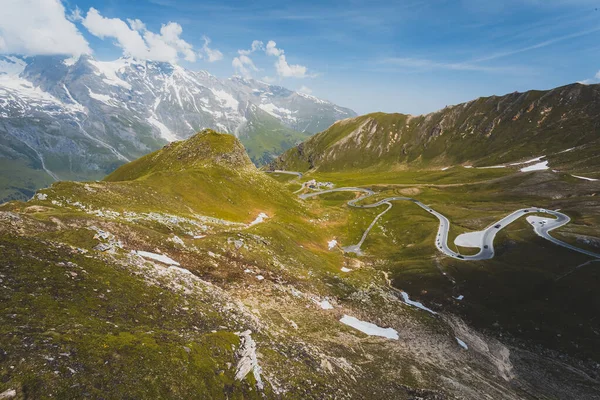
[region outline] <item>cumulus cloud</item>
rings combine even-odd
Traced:
[[[258,50],[263,50],[264,48],[264,44],[263,42],[258,40],[254,40],[251,45],[251,48],[247,50],[238,50],[239,55],[249,55],[253,53]]]
[[[285,52],[282,50],[277,48],[276,46],[276,42],[270,40],[267,44],[265,51],[267,55],[278,56],[282,55]]]
[[[254,40],[251,45],[251,48],[246,50],[247,49],[238,50],[238,56],[232,60],[232,66],[234,67],[235,73],[242,76],[247,79],[252,78],[252,72],[260,71],[255,65],[253,61],[249,56],[251,54],[259,50],[264,50],[264,43],[258,40]]]
[[[276,69],[277,73],[280,77],[286,77],[303,78],[308,77],[307,72],[307,67],[297,64],[291,65],[287,62],[285,54],[283,49],[277,48],[276,43],[272,40],[267,43],[267,45],[264,52],[268,55],[277,57],[278,59],[275,64]]]
[[[202,50],[207,61],[212,62],[210,63],[215,62],[223,59],[223,54],[219,50],[210,48],[209,45],[211,41],[207,36],[203,36],[204,44]]]
[[[64,7],[60,0],[3,0],[0,13],[0,52],[9,53],[18,53],[28,55],[49,55],[54,54],[75,55],[88,54],[92,52],[87,42],[73,23],[67,19]]]
[[[232,62],[232,66],[233,66],[236,73],[242,76],[247,79],[252,78],[252,71],[258,71],[258,69],[250,58],[246,55],[240,54],[239,56],[234,58]]]
[[[122,48],[124,55],[140,59],[177,63],[179,56],[190,62],[196,61],[196,54],[192,45],[180,38],[182,31],[182,26],[172,21],[162,26],[159,33],[155,33],[148,30],[143,22],[137,19],[126,22],[118,18],[106,18],[97,10],[91,7],[82,22],[91,34],[102,39],[111,38],[116,39],[116,45]]]
[[[276,42],[272,40],[268,41],[266,47],[262,41],[254,40],[252,43],[251,48],[246,50],[238,50],[239,56],[233,59],[232,64],[236,72],[237,73],[245,77],[250,77],[252,71],[258,71],[254,65],[253,61],[247,56],[260,50],[265,52],[265,55],[277,57],[277,60],[274,65],[276,69],[277,74],[280,78],[289,77],[301,78],[310,77],[307,67],[298,64],[290,65],[287,61],[285,53],[283,49],[277,48]]]

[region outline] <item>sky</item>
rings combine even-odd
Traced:
[[[0,0],[0,53],[33,55],[58,54],[73,56],[88,54],[100,60],[112,60],[124,56],[177,63],[191,70],[205,70],[221,78],[240,75],[299,90],[353,109],[360,114],[379,111],[421,114],[480,97],[534,89],[547,89],[575,82],[600,84],[600,0],[397,0],[344,1],[232,0]]]

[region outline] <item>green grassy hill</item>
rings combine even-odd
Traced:
[[[340,121],[285,153],[269,167],[271,168],[304,171],[314,169],[320,172],[343,171],[363,169],[386,171],[410,168],[417,169],[429,169],[465,165],[481,167],[521,161],[545,155],[553,168],[593,177],[600,177],[600,159],[597,155],[600,144],[600,85],[573,84],[548,91],[534,91],[482,98],[422,116],[377,113]]]
[[[279,181],[255,168],[237,138],[208,130],[122,166],[101,182],[57,182],[27,202],[16,201],[0,205],[0,397],[14,392],[16,398],[171,399],[334,399],[482,399],[594,398],[597,394],[598,302],[592,296],[599,280],[596,268],[576,267],[587,259],[534,237],[526,224],[516,225],[499,238],[497,259],[467,263],[441,256],[433,245],[436,223],[430,214],[409,204],[395,204],[366,238],[363,257],[344,253],[340,246],[354,243],[380,210],[358,210],[345,206],[355,193],[334,194],[302,202],[297,196],[298,180]],[[562,208],[574,221],[559,233],[561,238],[576,244],[597,234],[596,184],[548,172],[521,174],[462,168],[456,171],[403,171],[392,175],[328,174],[339,185],[350,183],[373,187],[377,196],[412,195],[440,210],[452,220],[452,235],[480,228],[526,202],[549,208]],[[370,328],[391,328],[398,338],[369,335],[340,321],[352,316]],[[438,313],[434,315],[402,300],[400,289]]]

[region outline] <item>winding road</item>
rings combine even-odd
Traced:
[[[358,198],[349,201],[347,205],[357,208],[374,208],[383,205],[388,205],[387,209],[378,215],[363,234],[358,244],[342,248],[347,252],[362,254],[361,247],[369,233],[379,219],[392,208],[391,201],[411,201],[436,217],[440,222],[435,242],[436,248],[448,256],[463,260],[485,260],[493,258],[494,254],[493,242],[497,233],[513,222],[525,215],[535,213],[544,213],[557,217],[548,219],[537,216],[529,216],[527,219],[537,235],[555,244],[594,258],[600,258],[600,254],[581,249],[550,236],[549,232],[570,222],[570,218],[566,215],[557,211],[548,210],[535,207],[517,210],[481,231],[477,232],[479,240],[477,247],[481,250],[476,255],[461,255],[448,247],[448,237],[450,222],[445,216],[426,205],[415,199],[406,197],[389,197],[367,205],[360,205],[356,203],[376,194],[371,189],[351,187],[332,189],[298,195],[302,200],[328,193],[339,192],[360,192],[364,194]]]

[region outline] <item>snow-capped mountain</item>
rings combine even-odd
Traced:
[[[186,138],[205,127],[236,135],[243,142],[254,162],[263,163],[312,134],[325,129],[337,120],[357,115],[353,111],[314,97],[277,86],[238,77],[222,80],[204,71],[191,71],[169,63],[123,59],[103,63],[85,55],[77,59],[51,56],[25,58],[20,56],[0,56],[0,200],[13,197],[16,189],[26,196],[29,191],[57,179],[87,179],[100,178],[120,164],[157,149],[168,142]],[[25,184],[14,185],[15,172]],[[16,186],[14,190],[6,189],[10,185]]]

